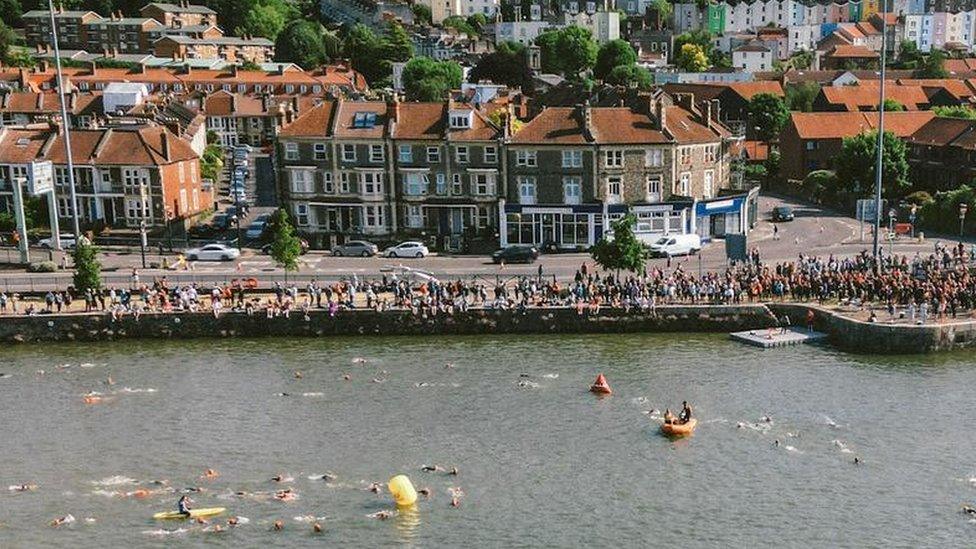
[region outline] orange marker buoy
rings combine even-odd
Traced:
[[[605,374],[600,373],[597,377],[594,383],[590,386],[590,391],[597,394],[601,394],[608,395],[613,393],[604,375]]]

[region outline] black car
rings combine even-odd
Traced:
[[[778,206],[773,208],[772,213],[772,220],[775,222],[781,222],[790,221],[794,220],[794,213],[791,207],[785,206]]]
[[[499,264],[503,262],[508,263],[522,262],[527,263],[532,263],[538,258],[539,254],[538,250],[534,247],[525,245],[514,245],[498,250],[492,254],[492,259],[494,263]]]
[[[215,214],[211,219],[210,224],[216,231],[220,231],[225,230],[229,228],[231,224],[231,214]]]

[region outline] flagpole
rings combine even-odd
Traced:
[[[67,164],[68,180],[70,190],[71,210],[75,242],[80,242],[81,233],[80,228],[78,204],[71,152],[70,131],[69,132],[70,120],[67,113],[66,102],[64,95],[62,69],[57,33],[53,0],[48,0],[52,39],[55,57],[57,84],[57,90],[60,102],[61,122],[64,134],[64,146]]]

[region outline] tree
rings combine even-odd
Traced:
[[[820,85],[815,82],[809,81],[787,86],[785,90],[786,104],[790,111],[811,112],[813,109],[813,103],[815,99],[820,92]]]
[[[542,67],[545,72],[560,73],[568,77],[577,77],[582,72],[592,67],[595,63],[598,49],[590,31],[574,25],[562,29],[546,32],[537,37],[536,43],[540,48],[542,59]]]
[[[890,98],[886,98],[883,102],[883,107],[886,112],[900,112],[906,110],[905,106],[899,102],[895,100]]]
[[[101,265],[98,259],[98,249],[86,238],[80,238],[73,252],[73,258],[75,270],[73,277],[73,283],[77,292],[84,292],[89,289],[98,291],[101,287]]]
[[[402,26],[396,22],[391,23],[388,31],[383,49],[383,58],[391,62],[408,62],[413,56],[413,50],[412,41]]]
[[[350,29],[343,42],[343,50],[346,57],[350,59],[353,68],[362,74],[371,84],[380,79],[390,74],[392,69],[390,63],[379,57],[383,46],[383,41],[368,27],[358,23]]]
[[[749,103],[749,119],[750,129],[754,130],[755,134],[759,139],[768,143],[777,139],[780,133],[790,119],[790,113],[783,100],[777,96],[769,93],[761,93],[752,97]]]
[[[652,14],[656,14],[656,19],[652,21],[648,23],[655,25],[656,30],[660,30],[657,26],[665,27],[673,12],[673,5],[667,0],[653,0],[648,7],[646,14],[649,18]]]
[[[489,114],[488,118],[497,128],[502,128],[504,124],[504,117],[508,112],[502,109],[498,109],[493,111]],[[513,116],[510,121],[511,129],[511,135],[515,135],[523,128],[524,124],[521,120]]]
[[[201,164],[200,169],[202,178],[209,179],[213,182],[217,182],[224,164],[223,157],[223,152],[221,146],[217,144],[209,144],[206,147],[201,158]]]
[[[414,16],[414,22],[419,25],[432,25],[432,15],[430,7],[420,3],[415,3],[411,9]]]
[[[297,16],[293,7],[282,0],[257,0],[245,14],[241,26],[237,31],[238,34],[248,34],[267,38],[274,41],[278,35],[289,21]]]
[[[899,51],[896,64],[899,68],[906,69],[915,69],[924,56],[919,50],[915,42],[911,40],[902,40],[899,47]]]
[[[623,40],[617,39],[608,42],[599,48],[594,69],[594,76],[598,79],[605,80],[610,73],[616,68],[622,66],[630,67],[636,64],[637,59],[637,55],[629,43]]]
[[[275,61],[295,63],[305,69],[312,70],[328,62],[329,57],[326,53],[321,24],[301,19],[296,19],[286,25],[276,39],[275,48]]]
[[[474,37],[478,36],[478,32],[474,27],[470,25],[466,19],[461,16],[455,15],[444,19],[441,24],[444,28],[453,29],[459,33],[468,35],[470,37]]]
[[[707,30],[701,29],[683,33],[675,37],[672,52],[679,52],[672,55],[680,55],[682,48],[685,44],[693,44],[699,46],[707,57],[711,54],[713,46],[711,34]],[[677,62],[676,56],[672,61]]]
[[[21,64],[15,64],[18,60],[18,54],[23,53],[23,50],[12,50],[10,47],[18,43],[19,39],[15,32],[5,24],[0,23],[0,59],[6,64],[12,66],[26,66]]]
[[[0,0],[0,18],[2,18],[2,22],[9,27],[18,27],[23,25],[22,18],[23,9],[20,0]]]
[[[928,55],[920,64],[915,72],[916,78],[927,79],[942,79],[948,77],[948,72],[944,66],[947,56],[945,52],[941,50],[933,48]]]
[[[477,64],[469,73],[469,81],[476,83],[484,80],[488,80],[496,84],[503,84],[507,86],[521,88],[524,93],[531,95],[533,91],[532,72],[529,68],[524,52],[524,46],[514,42],[507,42],[499,45],[496,51],[481,57]]]
[[[402,76],[403,84],[408,100],[417,101],[442,101],[450,90],[460,87],[463,76],[460,66],[455,61],[436,61],[428,57],[418,57],[409,61],[404,68]]]
[[[804,194],[809,198],[816,201],[823,201],[830,198],[827,193],[838,188],[837,177],[834,172],[827,170],[816,170],[808,173],[801,184],[801,188]]]
[[[647,70],[641,67],[634,65],[627,66],[621,65],[612,70],[605,80],[607,84],[618,85],[637,88],[641,90],[647,90],[653,87],[654,81],[653,75]]]
[[[878,137],[877,131],[858,134],[852,137],[844,138],[841,152],[836,161],[838,179],[844,190],[850,197],[863,197],[872,193],[875,186],[877,146]],[[891,132],[885,132],[883,142],[882,187],[887,198],[899,198],[910,188],[905,144]]]
[[[976,120],[976,108],[961,106],[941,106],[933,107],[932,110],[938,117],[959,118],[971,120]]]
[[[685,43],[681,48],[676,61],[676,65],[682,70],[686,72],[702,72],[708,69],[709,65],[707,56],[701,46],[689,43]]]
[[[487,23],[487,17],[482,13],[475,13],[467,18],[467,22],[469,26],[473,28],[476,32],[480,34]]]
[[[295,234],[286,210],[279,208],[272,216],[269,222],[271,233],[271,244],[270,255],[277,265],[284,268],[287,277],[287,273],[298,271],[298,259],[301,254],[301,241]]]
[[[604,269],[617,271],[624,270],[636,273],[643,271],[645,261],[645,252],[643,244],[636,237],[633,230],[636,224],[636,219],[633,214],[629,214],[612,223],[613,239],[604,237],[593,246],[591,254],[595,262]]]

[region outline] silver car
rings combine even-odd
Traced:
[[[359,240],[354,240],[335,246],[332,250],[332,255],[338,257],[347,256],[372,257],[378,253],[378,247],[371,242]]]

